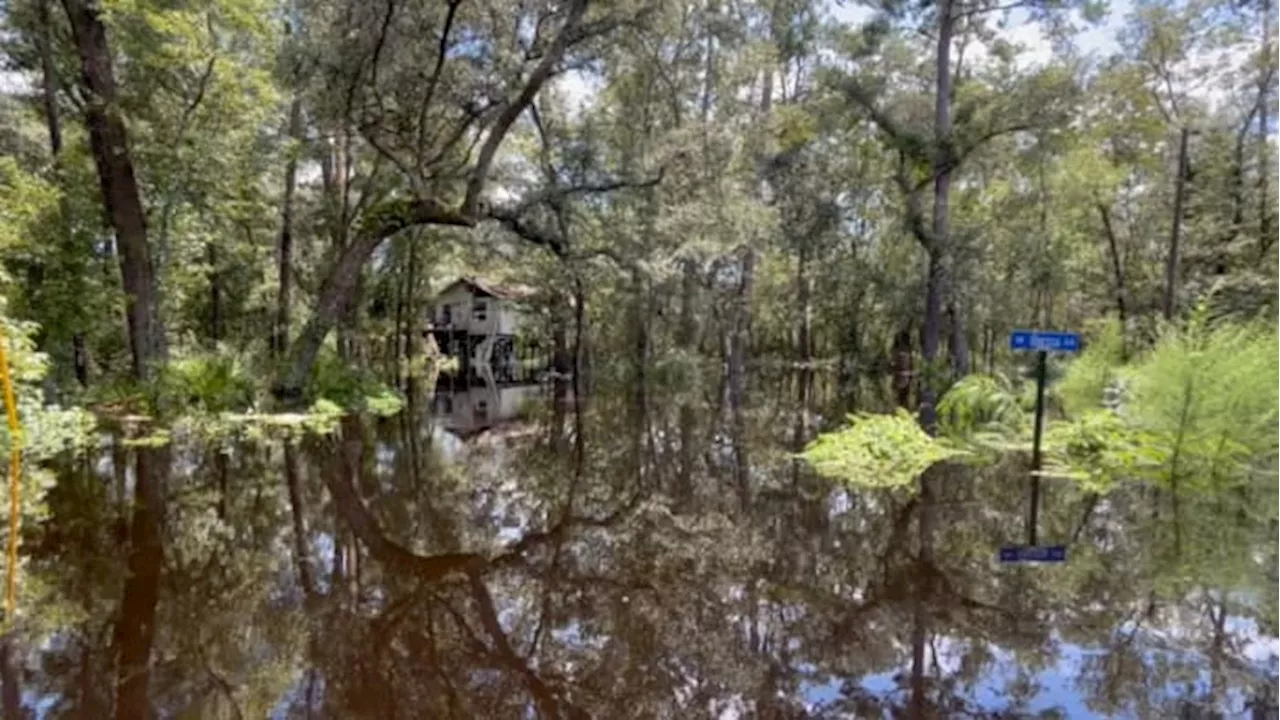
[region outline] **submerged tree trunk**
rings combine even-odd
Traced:
[[[87,95],[86,122],[107,216],[115,232],[126,299],[129,336],[135,380],[144,383],[152,379],[167,355],[141,197],[134,173],[125,125],[119,113],[111,51],[97,5],[84,0],[63,0],[82,68],[83,84]],[[161,527],[163,522],[165,489],[169,468],[168,447],[136,449],[136,469],[127,575],[115,633],[118,656],[115,717],[144,719],[150,715],[149,698],[150,660],[163,555]]]
[[[305,596],[310,597],[315,594],[315,586],[311,563],[305,517],[305,505],[297,455],[293,442],[286,439],[283,450],[283,462],[292,518],[292,526],[294,537],[294,549],[299,582]]]
[[[3,720],[24,720],[24,715],[21,698],[21,668],[18,661],[19,651],[15,634],[11,631],[0,640],[0,695],[0,704],[3,708]]]
[[[115,717],[141,720],[151,717],[149,697],[150,656],[155,634],[155,620],[163,558],[162,528],[164,508],[164,479],[167,475],[170,457],[168,448],[139,448],[136,452],[135,466],[136,470],[127,572],[115,635],[118,657]]]
[[[1165,282],[1162,307],[1164,320],[1172,320],[1176,311],[1177,300],[1176,296],[1180,269],[1180,246],[1188,165],[1188,149],[1189,129],[1184,127],[1180,133],[1174,200],[1172,225],[1165,267]]]
[[[1220,602],[1214,603],[1210,600],[1209,614],[1213,624],[1213,633],[1208,652],[1210,667],[1209,671],[1210,681],[1208,704],[1209,713],[1215,714],[1220,712],[1219,706],[1223,701],[1225,680],[1223,671],[1224,651],[1225,642],[1227,637],[1225,623],[1227,612],[1225,597]],[[1213,717],[1219,715],[1209,715]]]

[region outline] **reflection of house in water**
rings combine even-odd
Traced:
[[[527,402],[541,396],[544,387],[536,383],[512,384],[486,383],[454,389],[443,387],[437,391],[432,402],[432,413],[444,429],[465,440],[492,431],[512,429],[520,425],[523,418],[521,412]]]
[[[522,366],[530,364],[521,362],[516,342],[517,334],[533,320],[526,303],[536,292],[527,286],[499,285],[472,278],[460,278],[442,290],[433,302],[431,318],[427,331],[444,354],[459,359],[459,368],[463,377],[477,376],[485,379],[488,372],[492,372],[492,381],[508,382],[522,378]]]

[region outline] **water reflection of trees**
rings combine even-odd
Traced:
[[[1274,634],[1275,589],[1262,569],[1275,566],[1268,527],[1234,499],[1210,498],[1182,515],[1183,553],[1170,553],[1168,519],[1154,518],[1134,492],[1094,501],[1067,488],[1054,488],[1042,519],[1046,538],[1081,536],[1066,567],[998,568],[993,549],[1021,533],[1022,496],[1016,460],[984,472],[950,468],[929,497],[847,492],[813,476],[791,456],[825,420],[840,417],[835,391],[818,377],[779,379],[752,378],[741,394],[712,383],[654,381],[634,392],[599,393],[580,404],[568,393],[531,410],[526,423],[472,439],[450,460],[420,397],[393,420],[346,420],[339,435],[289,448],[261,443],[177,454],[163,541],[165,558],[151,662],[153,707],[160,716],[259,717],[281,708],[293,717],[518,717],[534,708],[544,717],[944,717],[1071,712],[1074,695],[1091,714],[1172,717],[1215,702],[1240,710],[1259,687],[1258,649],[1238,627],[1250,617]],[[30,653],[28,690],[46,699],[53,717],[97,714],[110,706],[118,640],[112,636],[125,560],[121,555],[127,458],[118,453],[112,462],[70,464],[49,495],[48,517],[30,548],[28,575],[43,599],[28,620],[40,642]]]

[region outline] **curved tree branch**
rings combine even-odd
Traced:
[[[489,129],[474,170],[468,183],[462,209],[465,214],[476,215],[480,199],[492,162],[503,139],[515,121],[524,111],[551,75],[555,65],[561,59],[586,11],[587,0],[572,0],[568,10],[564,25],[541,60],[532,72],[521,91],[504,107],[494,123]]]
[[[456,552],[421,555],[389,538],[357,492],[352,481],[360,466],[363,451],[358,418],[348,416],[342,420],[342,437],[334,466],[322,474],[326,485],[344,520],[373,558],[390,569],[412,575],[427,583],[439,582],[452,577],[470,576],[473,580],[486,573],[522,563],[534,548],[565,539],[575,527],[609,527],[625,520],[639,508],[641,496],[637,495],[615,511],[601,518],[567,516],[549,530],[532,532],[509,544],[501,552],[491,557],[477,552]]]

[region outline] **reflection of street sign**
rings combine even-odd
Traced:
[[[1070,352],[1077,352],[1080,348],[1080,337],[1078,333],[1047,331],[1038,331],[1016,330],[1010,334],[1010,348],[1015,351]]]
[[[1079,334],[1070,332],[1015,330],[1010,334],[1010,348],[1014,351],[1031,351],[1037,353],[1036,387],[1036,399],[1031,466],[1031,481],[1027,525],[1028,546],[1002,548],[1000,552],[1001,562],[1062,562],[1066,560],[1065,546],[1049,546],[1041,547],[1037,545],[1037,530],[1040,499],[1040,473],[1042,469],[1041,447],[1044,411],[1044,397],[1047,369],[1047,356],[1049,352],[1078,352],[1081,344]]]
[[[1001,548],[999,552],[999,560],[1003,563],[1028,562],[1066,562],[1066,546],[1007,546]]]

